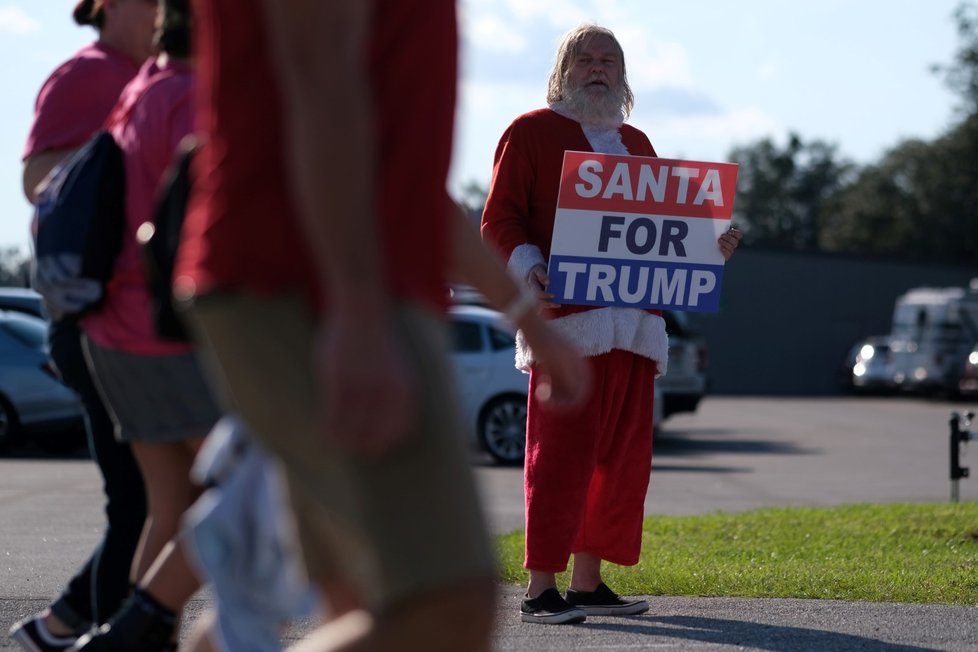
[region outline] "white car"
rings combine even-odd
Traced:
[[[525,435],[529,376],[515,368],[515,343],[514,330],[499,312],[481,306],[469,305],[455,305],[449,311],[452,340],[452,360],[458,380],[457,392],[467,433],[474,445],[485,451],[498,463],[515,465],[523,462],[525,455]],[[663,417],[663,400],[658,381],[655,385],[654,408],[654,423],[658,429]]]
[[[498,312],[484,307],[469,305],[457,305],[450,309],[452,359],[457,379],[457,394],[460,402],[462,419],[474,443],[487,452],[498,462],[506,464],[522,463],[525,453],[525,430],[529,376],[515,368],[515,343],[514,330]]]

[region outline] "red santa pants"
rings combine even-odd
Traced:
[[[531,369],[527,429],[527,445],[525,479],[526,513],[526,552],[524,565],[528,569],[557,573],[565,570],[571,553],[585,552],[619,565],[635,565],[639,559],[645,498],[651,470],[654,360],[616,349],[609,353],[590,358],[593,386],[591,399],[583,406],[573,410],[557,411],[535,402],[534,395],[539,376]]]

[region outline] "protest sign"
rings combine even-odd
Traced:
[[[714,313],[718,308],[724,260],[716,241],[730,226],[738,166],[729,164],[567,151],[564,157],[548,270],[551,282],[548,288],[556,303],[643,308],[663,308]]]

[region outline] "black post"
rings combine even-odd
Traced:
[[[951,414],[950,425],[950,463],[951,497],[952,502],[959,502],[959,479],[969,477],[969,469],[960,465],[960,443],[969,441],[971,437],[970,431],[962,429],[961,424],[962,418],[959,413],[955,412]],[[974,416],[974,412],[969,412],[964,416],[965,426],[969,426]]]

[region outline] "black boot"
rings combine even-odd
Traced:
[[[142,589],[137,588],[129,599],[115,616],[107,623],[80,638],[70,650],[74,652],[165,652],[174,648],[171,643],[177,618],[173,611],[163,606]]]

